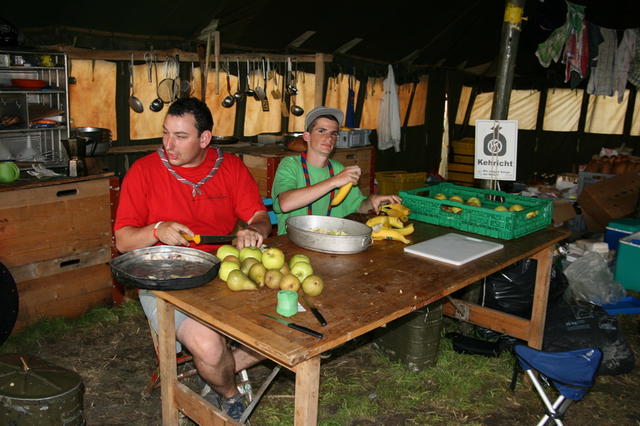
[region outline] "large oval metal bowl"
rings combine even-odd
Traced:
[[[286,226],[289,239],[298,246],[315,251],[334,254],[348,254],[357,253],[365,250],[372,244],[371,228],[364,224],[348,219],[315,215],[287,217]],[[332,235],[319,231],[342,231],[347,235]]]
[[[220,260],[214,255],[197,249],[179,246],[160,245],[133,250],[115,258],[110,263],[113,275],[120,284],[138,288],[156,290],[174,290],[192,288],[208,283],[216,277],[220,266]]]

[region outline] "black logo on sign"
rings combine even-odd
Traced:
[[[501,127],[496,121],[493,128],[491,133],[487,134],[484,139],[483,148],[484,154],[488,156],[504,156],[506,153],[506,138],[500,133]]]

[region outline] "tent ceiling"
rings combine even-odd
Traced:
[[[287,54],[322,52],[345,58],[383,64],[404,62],[414,66],[455,68],[472,67],[492,62],[498,54],[505,2],[501,0],[448,0],[444,2],[427,2],[395,1],[384,4],[359,1],[334,3],[307,3],[298,1],[232,0],[173,2],[144,0],[123,2],[117,0],[112,2],[58,2],[45,11],[34,13],[34,6],[27,2],[5,2],[0,16],[17,27],[31,45],[66,44],[82,48],[146,50],[150,49],[177,48],[194,51],[203,29],[215,21],[221,38],[221,54],[264,52]],[[538,73],[542,70],[534,56],[536,45],[546,39],[554,28],[563,23],[566,11],[564,0],[527,0],[518,56],[520,73]],[[607,2],[608,12],[598,11],[600,17],[622,27],[635,25],[630,19],[640,16],[638,0],[613,0]],[[577,0],[595,11],[591,1]]]

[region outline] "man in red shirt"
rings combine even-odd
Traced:
[[[136,161],[123,179],[114,229],[117,249],[122,252],[159,244],[178,245],[190,245],[206,251],[214,251],[218,246],[195,245],[184,238],[181,234],[230,234],[239,222],[247,224],[239,228],[234,245],[239,249],[250,246],[260,247],[273,228],[261,199],[256,182],[240,159],[233,154],[223,154],[220,149],[208,147],[212,137],[213,118],[210,111],[204,102],[194,98],[176,100],[170,107],[163,125],[163,148]],[[191,354],[199,374],[221,398],[217,402],[232,418],[239,420],[245,405],[235,383],[235,373],[253,365],[261,359],[260,355],[243,346],[232,350],[224,336],[176,310],[176,335],[179,342],[185,345]],[[139,296],[144,312],[157,332],[156,299],[149,291],[139,290]]]

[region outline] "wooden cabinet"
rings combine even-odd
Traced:
[[[52,182],[10,187],[0,187],[0,260],[9,270],[17,285],[19,297],[19,310],[16,329],[42,318],[60,316],[75,317],[98,305],[112,302],[112,276],[108,263],[112,257],[112,225],[113,209],[111,179],[107,176],[93,178],[60,179]]]
[[[287,150],[280,145],[252,146],[223,146],[223,151],[239,155],[257,182],[262,198],[270,198],[272,185],[279,162],[284,156],[299,155],[299,153]],[[346,166],[357,165],[362,169],[362,174],[358,185],[364,195],[369,195],[373,189],[375,169],[375,152],[372,146],[340,149],[335,150],[332,158]]]

